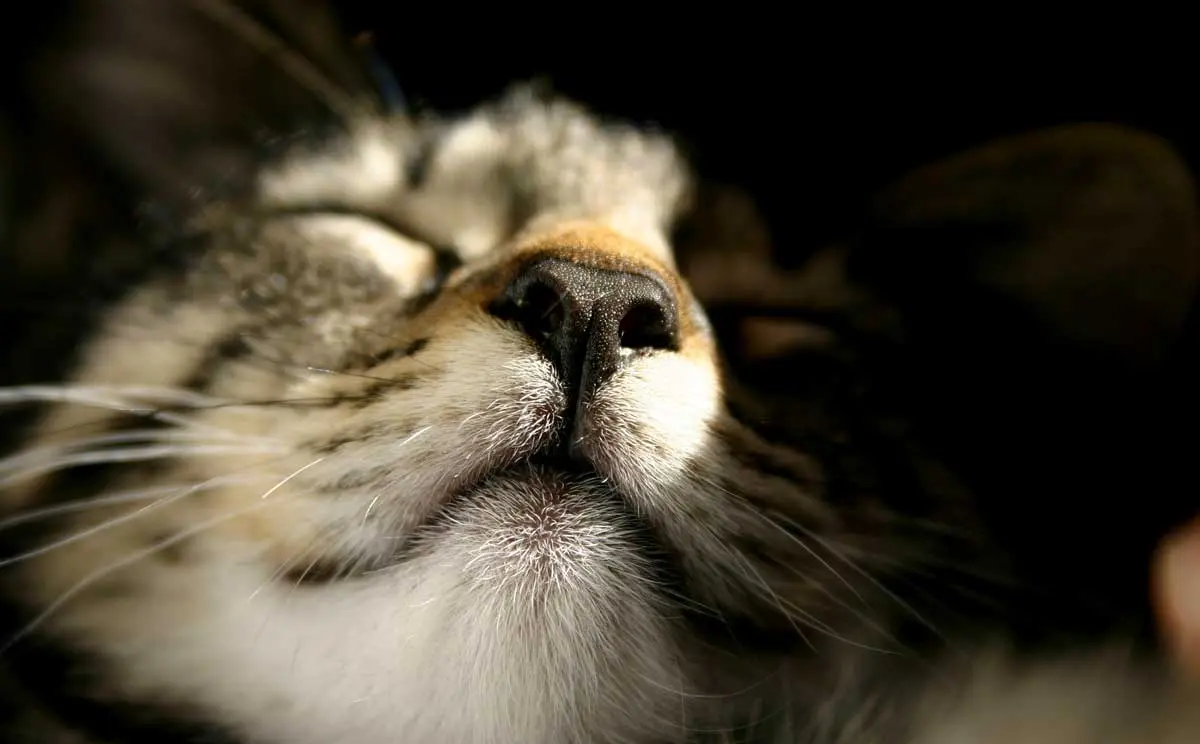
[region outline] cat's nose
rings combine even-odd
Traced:
[[[650,268],[625,269],[604,268],[556,255],[534,256],[525,263],[492,306],[493,314],[517,324],[548,356],[575,400],[584,399],[619,366],[624,357],[655,350],[679,350],[679,326],[677,302],[667,283]]]

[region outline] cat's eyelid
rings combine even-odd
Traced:
[[[322,214],[316,213],[296,217],[296,228],[303,230],[310,239],[333,242],[339,247],[353,251],[359,256],[368,260],[394,281],[403,294],[412,295],[428,291],[429,282],[441,282],[441,270],[438,250],[428,244],[413,238],[370,216],[342,212]]]

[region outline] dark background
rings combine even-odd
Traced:
[[[1200,73],[1187,40],[1175,41],[1170,16],[1149,17],[1133,8],[1117,19],[1083,18],[981,14],[975,19],[884,18],[868,6],[843,6],[835,19],[826,7],[816,14],[800,7],[727,4],[698,14],[697,8],[669,13],[650,5],[635,13],[617,5],[564,5],[536,12],[531,4],[489,17],[459,8],[409,8],[363,0],[342,3],[348,31],[370,30],[409,98],[440,108],[461,108],[498,93],[510,82],[538,77],[603,113],[658,124],[682,139],[705,174],[749,186],[767,213],[777,241],[797,250],[847,233],[865,196],[907,169],[996,136],[1063,122],[1108,121],[1149,129],[1171,140],[1194,163],[1198,157]]]

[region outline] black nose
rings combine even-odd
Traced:
[[[598,268],[564,259],[547,257],[535,260],[524,266],[491,309],[494,314],[517,323],[527,335],[538,343],[554,365],[576,401],[584,399],[617,368],[623,356],[640,350],[678,350],[678,318],[673,294],[661,280],[652,275]]]

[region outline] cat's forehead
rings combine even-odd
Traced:
[[[405,186],[406,157],[411,157],[417,141],[415,128],[403,119],[363,119],[347,132],[329,141],[295,148],[278,163],[265,168],[258,178],[258,197],[268,205],[284,205],[339,202],[368,205],[381,204],[401,191]]]
[[[341,208],[365,211],[394,221],[415,238],[456,251],[465,260],[476,259],[522,231],[543,229],[555,223],[583,219],[603,223],[653,248],[661,260],[671,261],[666,234],[690,198],[690,174],[671,140],[654,132],[604,123],[574,104],[561,99],[547,100],[519,87],[492,104],[451,119],[379,118],[360,121],[336,139],[318,146],[297,147],[277,164],[263,170],[258,179],[259,198],[269,206],[337,205]]]

